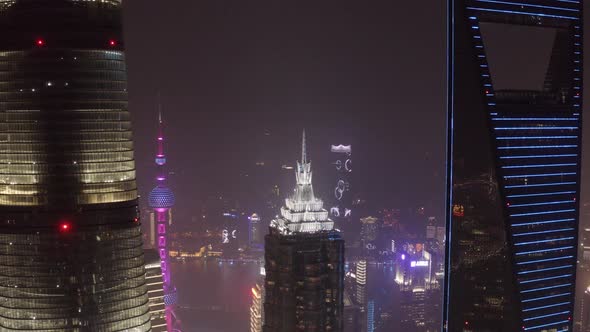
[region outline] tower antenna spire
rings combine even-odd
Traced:
[[[158,122],[161,126],[162,122],[162,111],[161,94],[159,90],[157,95],[158,111]]]
[[[306,148],[306,138],[305,129],[303,129],[302,138],[302,161],[301,159],[302,164],[306,164],[307,163]]]

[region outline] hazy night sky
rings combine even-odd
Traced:
[[[314,184],[321,192],[329,185],[322,181],[322,165],[326,164],[330,143],[353,142],[356,187],[364,192],[377,194],[383,192],[414,205],[436,196],[441,207],[444,199],[445,110],[445,1],[303,1],[125,0],[125,22],[129,80],[130,108],[133,115],[139,184],[142,195],[152,188],[155,171],[153,163],[157,91],[161,91],[167,129],[169,165],[176,174],[177,211],[189,212],[193,200],[200,198],[215,188],[232,188],[234,181],[228,174],[236,174],[262,157],[279,163],[298,159],[300,130],[306,127],[310,136],[310,155],[316,171]],[[262,148],[258,143],[267,129],[273,138]]]

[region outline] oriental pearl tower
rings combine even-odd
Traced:
[[[154,211],[156,224],[157,248],[161,262],[164,295],[165,313],[168,332],[180,331],[180,322],[174,310],[177,302],[177,293],[176,289],[171,282],[167,241],[168,226],[170,226],[172,221],[172,213],[171,209],[174,205],[175,201],[175,197],[172,191],[167,185],[167,174],[165,170],[165,166],[167,161],[164,151],[164,138],[161,105],[160,103],[158,113],[158,124],[157,151],[155,161],[157,168],[156,186],[150,193],[148,197],[149,205]]]

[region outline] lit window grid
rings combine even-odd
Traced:
[[[6,111],[0,114],[0,205],[23,206],[48,205],[48,185],[52,180],[52,170],[56,167],[67,170],[66,180],[78,190],[75,204],[97,204],[129,201],[137,198],[131,129],[126,100],[124,53],[115,51],[73,50],[67,52],[47,50],[43,56],[29,57],[34,60],[19,60],[31,55],[31,51],[0,52],[0,86],[5,87],[0,94],[0,103]],[[46,102],[51,102],[53,97],[52,90],[57,90],[63,108],[55,115],[60,118],[49,125],[60,131],[64,142],[57,147],[47,144],[43,130],[44,113],[37,97],[42,95]],[[65,150],[64,156],[58,164],[48,161],[51,149]],[[37,75],[41,68],[61,67],[76,68],[65,73],[61,71]]]

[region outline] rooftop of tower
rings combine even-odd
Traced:
[[[302,155],[301,162],[297,162],[296,175],[296,186],[291,197],[285,198],[285,205],[280,209],[281,214],[271,222],[271,226],[283,234],[286,235],[298,233],[313,233],[333,230],[334,226],[334,222],[329,219],[327,210],[323,208],[323,201],[315,196],[313,191],[312,180],[311,162],[307,162],[305,130],[303,131],[302,142]]]
[[[78,2],[83,2],[101,4],[111,5],[115,6],[119,6],[122,4],[122,0],[69,0],[67,1]],[[0,11],[4,10],[10,7],[16,3],[20,1],[30,1],[28,0],[0,0]]]

